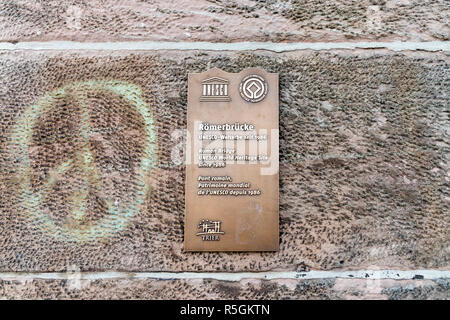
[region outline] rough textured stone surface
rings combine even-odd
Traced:
[[[135,280],[131,279],[111,280],[46,280],[37,279],[23,282],[14,280],[0,281],[0,298],[7,299],[392,299],[450,299],[450,285],[448,279],[430,280],[378,280],[346,279],[294,280],[243,280],[239,282],[230,282],[206,279],[190,280]]]
[[[448,40],[450,35],[449,21],[450,13],[449,1],[443,0],[333,0],[327,1],[317,0],[305,1],[301,0],[239,1],[211,0],[149,1],[77,0],[55,1],[5,0],[0,3],[0,40],[7,41],[42,40],[111,41],[133,40],[204,41],[337,41],[362,40],[411,40],[415,41]]]
[[[195,51],[182,53],[168,52],[134,53],[1,52],[0,60],[0,271],[62,271],[74,266],[82,270],[201,271],[244,271],[387,267],[392,268],[449,268],[450,221],[448,197],[448,118],[449,60],[447,55],[438,53],[394,53],[386,51],[297,52],[288,54],[246,53],[212,53]],[[172,148],[181,142],[171,138],[172,130],[185,128],[187,73],[202,71],[214,66],[235,72],[250,66],[260,66],[271,72],[280,72],[280,251],[276,253],[183,253],[184,166],[172,163]],[[142,148],[145,126],[136,106],[144,99],[154,118],[157,164],[148,174],[139,171],[140,157],[150,154]],[[105,219],[111,206],[132,208],[131,212],[113,215],[112,221]],[[130,204],[136,193],[142,194],[143,200]],[[83,216],[80,203],[86,205],[88,216]],[[40,106],[41,113],[31,113],[33,106]],[[103,88],[115,84],[115,93]],[[52,179],[56,182],[49,190],[48,183]]]

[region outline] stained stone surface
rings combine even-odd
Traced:
[[[84,271],[239,271],[386,268],[428,268],[445,269],[449,267],[450,221],[448,196],[448,128],[449,56],[443,53],[394,53],[382,50],[324,52],[303,51],[284,54],[272,54],[260,52],[218,53],[196,51],[180,52],[0,52],[0,271],[63,271],[74,266]],[[174,129],[184,129],[186,125],[187,74],[217,67],[235,73],[251,65],[280,74],[280,251],[275,253],[183,253],[184,167],[176,162],[181,141],[172,137]],[[25,287],[3,282],[4,295],[42,296],[42,286],[59,291],[58,282],[36,280]],[[84,294],[123,284],[107,282],[91,283]],[[401,289],[382,293],[389,297],[416,297],[416,292]],[[178,282],[158,282],[163,293],[167,285],[183,286]],[[136,286],[153,286],[144,281]]]
[[[405,40],[416,41],[449,40],[450,28],[448,23],[450,16],[450,6],[447,0],[318,0],[306,1],[300,0],[238,1],[212,0],[144,1],[86,0],[57,1],[5,0],[0,3],[0,41],[59,40],[90,41],[160,40],[175,41],[209,41],[218,42],[241,41],[352,41],[371,40],[380,41]]]
[[[207,279],[185,280],[138,280],[128,279],[106,280],[49,280],[35,279],[27,282],[12,280],[7,280],[0,281],[0,297],[8,299],[300,299],[362,299],[416,300],[421,299],[446,300],[450,299],[450,285],[448,279],[427,280],[380,280],[346,279],[290,280],[242,280],[238,282],[231,282]]]

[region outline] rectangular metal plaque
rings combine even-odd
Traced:
[[[229,73],[215,68],[205,72],[189,74],[188,83],[187,131],[186,150],[185,213],[184,243],[186,251],[277,251],[279,246],[279,153],[278,128],[279,106],[278,73],[268,73],[259,68],[248,68],[239,73]]]

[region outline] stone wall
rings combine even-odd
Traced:
[[[445,1],[173,1],[22,1],[2,1],[0,14],[0,298],[193,298],[343,299],[352,298],[403,299],[449,299],[450,253],[448,96],[450,87],[449,66],[449,3]],[[174,130],[186,128],[187,74],[217,67],[233,73],[255,65],[280,74],[280,252],[271,253],[183,253],[184,166],[173,162],[173,150],[182,142],[173,135]],[[139,112],[144,104],[156,139],[151,149],[145,149],[145,125]],[[142,157],[154,159],[153,169],[143,174],[138,168]],[[433,49],[419,49],[430,43]]]

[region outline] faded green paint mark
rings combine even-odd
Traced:
[[[132,217],[138,213],[149,190],[148,179],[151,168],[156,166],[157,160],[155,127],[153,116],[142,96],[142,92],[139,87],[124,81],[109,80],[91,80],[82,82],[76,82],[54,90],[43,97],[35,104],[29,107],[17,121],[11,132],[11,149],[18,162],[17,176],[20,182],[20,201],[24,211],[42,231],[62,241],[86,242],[108,237],[124,228]],[[94,222],[88,222],[84,219],[88,213],[87,205],[90,189],[102,189],[101,177],[95,164],[95,159],[89,142],[91,115],[86,102],[88,92],[106,92],[121,97],[140,114],[144,125],[144,152],[133,180],[136,191],[131,198],[121,200],[120,205],[115,204],[113,199],[104,199],[107,209],[104,217]],[[77,152],[73,159],[66,160],[59,164],[54,170],[57,174],[63,174],[73,167],[80,168],[87,180],[78,190],[74,190],[70,198],[71,216],[66,218],[64,224],[58,224],[42,209],[42,204],[46,196],[52,193],[57,180],[52,174],[38,191],[32,190],[31,180],[32,172],[29,154],[33,131],[36,127],[39,117],[53,110],[57,104],[57,99],[69,95],[76,97],[81,109],[81,122],[78,131],[83,140],[81,152]]]

